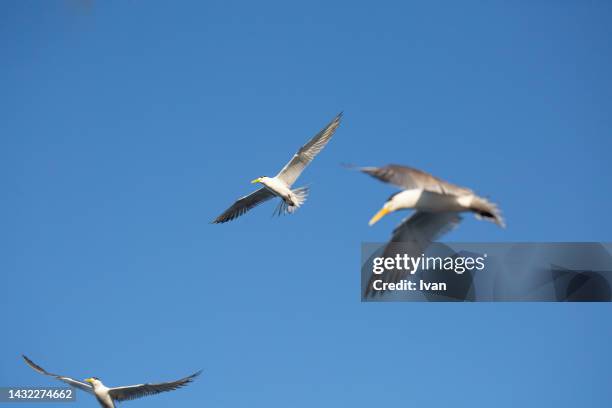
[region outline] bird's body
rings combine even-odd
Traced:
[[[92,381],[93,392],[96,398],[102,407],[107,408],[115,408],[114,402],[109,392],[110,389],[103,384],[100,380],[94,379],[96,380]]]
[[[503,221],[492,204],[485,199],[478,196],[472,193],[466,193],[457,195],[434,192],[423,189],[416,188],[401,191],[392,196],[388,202],[389,204],[387,208],[390,212],[408,209],[435,213],[444,212],[473,212],[478,216],[488,218],[499,225],[503,225]]]
[[[404,209],[416,209],[422,211],[433,212],[456,211],[463,211],[467,209],[461,205],[461,201],[467,201],[461,197],[452,195],[446,195],[428,191],[423,189],[410,189],[401,191],[394,195],[389,202],[393,204],[388,208],[393,211]]]
[[[260,177],[252,181],[252,183],[261,183],[263,187],[248,195],[240,198],[234,204],[215,219],[212,223],[223,223],[233,220],[258,205],[274,197],[278,197],[282,200],[275,211],[277,215],[295,212],[306,200],[308,193],[308,187],[292,189],[292,186],[303,171],[319,152],[324,148],[331,138],[339,125],[342,114],[341,112],[323,129],[303,146],[298,151],[275,177]]]
[[[291,188],[283,181],[276,177],[271,178],[267,177],[261,177],[259,182],[264,186],[264,188],[276,196],[281,198],[287,205],[294,206],[297,201],[292,192]]]
[[[102,408],[115,408],[115,402],[135,399],[146,396],[174,390],[178,389],[192,382],[194,378],[198,376],[201,372],[197,372],[187,377],[175,381],[162,383],[150,384],[140,384],[128,386],[114,387],[108,387],[103,384],[101,380],[95,377],[88,378],[82,381],[48,372],[24,355],[23,358],[30,367],[41,374],[54,377],[59,380],[71,386],[94,395]]]

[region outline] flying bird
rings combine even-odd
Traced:
[[[423,171],[405,166],[392,164],[382,167],[362,167],[357,169],[383,182],[399,186],[403,190],[393,194],[370,220],[368,225],[373,225],[386,215],[393,212],[406,209],[415,209],[415,212],[403,220],[394,230],[391,239],[384,249],[383,257],[394,257],[398,251],[417,257],[425,252],[431,243],[454,228],[461,222],[462,218],[459,214],[463,212],[473,212],[477,218],[490,221],[502,227],[506,226],[497,206],[486,199],[477,195],[470,189],[452,184]],[[388,283],[396,283],[407,277],[407,272],[403,270],[390,270],[379,276],[370,275],[363,296],[373,296],[381,292],[374,289],[373,282],[378,279]]]
[[[150,384],[142,384],[109,388],[102,383],[99,378],[94,377],[88,378],[82,381],[48,372],[36,364],[26,356],[22,355],[23,358],[28,365],[38,373],[54,377],[59,380],[71,386],[87,392],[94,395],[102,408],[115,408],[115,402],[120,402],[139,398],[164,392],[176,390],[192,382],[201,372],[201,370],[187,377],[175,381],[162,383]]]
[[[392,212],[405,209],[415,209],[419,211],[432,213],[459,212],[473,212],[478,219],[488,220],[495,223],[501,227],[505,227],[505,223],[497,206],[486,199],[475,194],[472,190],[447,182],[421,170],[405,166],[392,164],[382,167],[362,167],[357,169],[381,181],[400,187],[403,190],[392,195],[378,212],[371,219],[368,225],[373,225],[384,216]]]
[[[260,204],[272,198],[277,197],[281,199],[274,213],[278,215],[294,213],[306,200],[308,193],[308,187],[291,188],[300,175],[308,165],[327,144],[340,124],[342,113],[339,113],[330,123],[298,150],[291,159],[275,177],[267,177],[263,176],[255,179],[250,183],[256,184],[260,183],[263,187],[248,195],[240,198],[230,207],[215,219],[212,223],[224,223],[235,219]]]

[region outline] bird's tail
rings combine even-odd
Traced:
[[[295,189],[291,191],[291,197],[292,204],[288,204],[283,200],[281,200],[274,213],[274,215],[278,215],[291,214],[297,210],[306,200],[309,192],[309,187],[306,186]]]
[[[495,223],[504,229],[505,225],[505,222],[497,205],[493,203],[482,197],[474,196],[470,205],[470,210],[475,213],[476,218],[480,219],[484,219]]]

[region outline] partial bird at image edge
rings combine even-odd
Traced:
[[[48,372],[24,355],[22,356],[26,364],[39,373],[44,375],[51,376],[71,386],[94,395],[103,408],[115,408],[115,402],[118,402],[135,399],[164,392],[172,391],[185,386],[192,382],[195,378],[201,374],[201,370],[191,375],[175,381],[159,383],[149,383],[126,386],[114,387],[107,387],[96,377],[91,377],[81,381],[68,377]]]

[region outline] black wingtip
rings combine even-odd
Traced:
[[[202,374],[203,370],[198,370],[198,371],[190,375],[184,379],[185,383],[184,384],[190,383],[193,381]]]
[[[221,224],[226,223],[232,220],[234,218],[226,219],[220,219],[218,218],[210,222],[210,224]]]
[[[39,366],[30,359],[24,354],[22,354],[22,358],[23,358],[27,365],[36,371],[46,374],[46,371]]]
[[[229,221],[232,219],[222,218],[222,216],[220,216],[214,219],[214,220],[209,223],[212,224],[221,224]]]
[[[338,123],[338,126],[343,116],[344,112],[342,111],[341,111],[334,117],[328,126],[332,125],[330,124]]]

